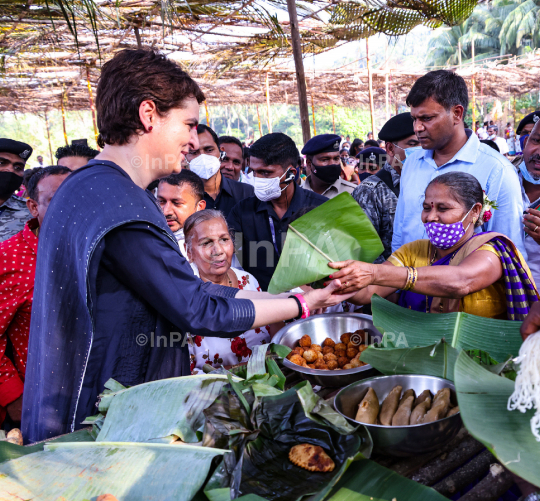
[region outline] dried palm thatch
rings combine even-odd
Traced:
[[[257,101],[264,72],[292,56],[289,23],[279,22],[277,12],[286,9],[286,0],[28,0],[0,0],[0,110],[36,112],[59,107],[62,101],[66,109],[85,109],[89,108],[87,78],[95,86],[101,65],[118,51],[125,48],[154,47],[176,59],[198,78],[209,95],[209,100],[247,103]],[[397,36],[406,33],[421,23],[431,27],[462,22],[472,11],[478,0],[306,0],[298,6],[304,53],[315,54],[351,40],[363,38],[379,32]],[[346,99],[352,103],[362,103],[365,95],[362,74],[350,72],[337,77],[332,73],[317,76],[313,91],[319,93],[324,104],[342,100],[344,84],[352,97]],[[294,103],[294,72],[271,71],[272,85]]]

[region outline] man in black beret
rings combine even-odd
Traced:
[[[357,155],[358,163],[357,171],[359,176],[360,181],[363,181],[380,170],[386,161],[386,153],[384,149],[377,147],[371,146],[364,149]]]
[[[353,196],[370,219],[378,233],[384,245],[384,251],[375,262],[380,263],[386,260],[391,255],[391,245],[393,233],[393,222],[399,194],[399,184],[403,163],[408,153],[419,147],[419,142],[414,132],[413,123],[410,113],[406,112],[393,117],[385,123],[379,134],[379,138],[385,141],[386,155],[386,161],[380,171],[364,180],[353,192]]]
[[[518,126],[516,131],[516,135],[519,136],[521,151],[523,151],[525,147],[528,138],[533,128],[538,121],[540,121],[540,111],[538,110],[529,114],[522,119]]]
[[[22,183],[25,166],[27,161],[31,155],[33,150],[28,144],[10,139],[4,138],[0,138],[0,242],[6,240],[23,229],[26,222],[31,216],[24,200],[13,193],[19,189]]]
[[[302,154],[306,155],[306,164],[308,175],[302,187],[307,190],[315,192],[328,198],[332,198],[344,192],[352,193],[356,185],[341,178],[343,172],[340,153],[340,136],[333,134],[324,134],[315,136],[308,141],[302,150]]]

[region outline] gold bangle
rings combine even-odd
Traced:
[[[409,290],[414,290],[418,277],[418,273],[416,268],[414,267],[412,268],[413,272],[413,279]]]
[[[413,276],[412,268],[407,266],[407,280],[405,285],[402,290],[407,291],[411,288],[411,286],[413,278],[414,274]]]

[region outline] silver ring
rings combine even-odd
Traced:
[[[535,231],[537,230],[539,226],[537,225],[533,230],[533,232],[537,232]]]

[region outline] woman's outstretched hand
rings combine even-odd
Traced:
[[[335,292],[339,294],[353,294],[362,289],[372,284],[375,276],[374,269],[372,264],[353,260],[348,260],[346,261],[329,263],[329,267],[340,270],[331,274],[329,278],[338,279],[341,283],[341,287]]]
[[[332,280],[324,289],[312,289],[305,293],[303,295],[308,305],[311,312],[324,308],[330,307],[347,300],[354,295],[354,292],[343,294],[338,292],[342,284],[339,280]]]

